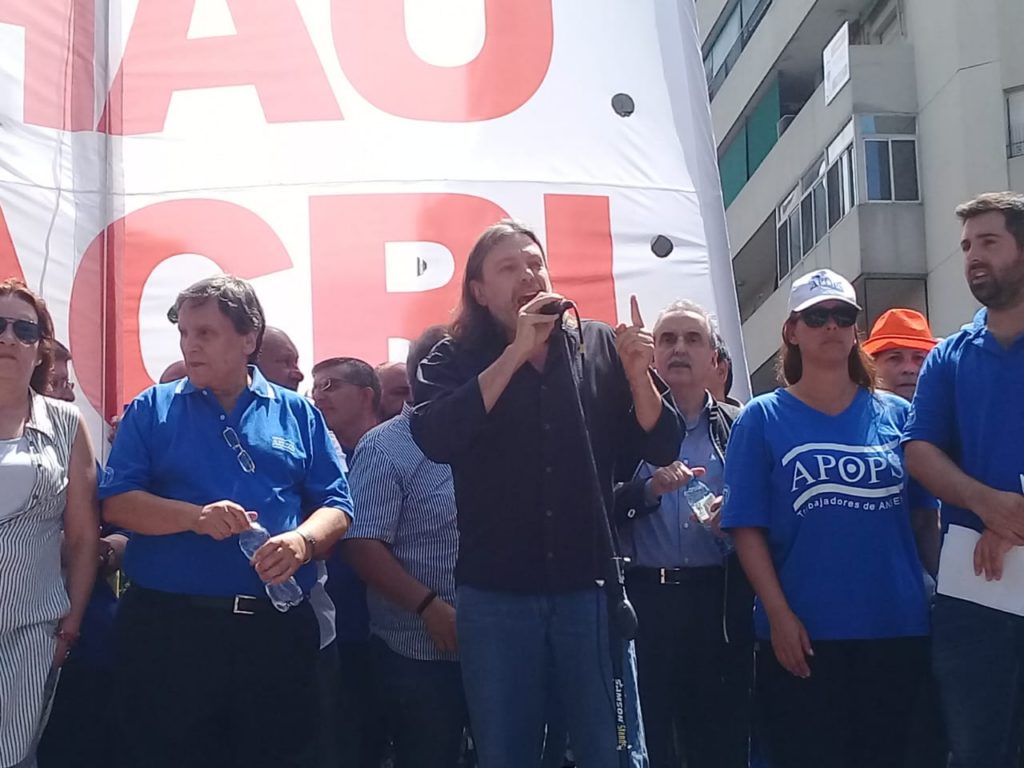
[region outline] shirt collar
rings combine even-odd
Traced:
[[[708,416],[713,403],[713,399],[710,392],[705,389],[705,400],[701,410],[696,420],[693,424],[686,423],[685,417],[680,413],[683,419],[685,428],[688,432],[697,428]]]
[[[269,383],[255,365],[248,365],[247,369],[249,377],[248,390],[257,396],[272,400],[279,399],[273,384]],[[187,377],[179,381],[175,389],[175,394],[190,394],[200,391]]]
[[[54,438],[54,431],[44,397],[32,391],[30,397],[30,412],[26,427],[30,428],[47,436],[52,439]]]

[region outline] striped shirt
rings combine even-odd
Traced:
[[[31,747],[47,705],[46,683],[51,669],[54,650],[53,633],[58,621],[68,612],[69,602],[62,578],[61,563],[62,527],[71,450],[79,425],[79,410],[73,405],[32,394],[29,417],[24,431],[35,472],[31,493],[20,509],[0,523],[0,633],[0,765],[14,765],[24,758]]]
[[[349,478],[356,514],[347,538],[375,539],[383,542],[410,575],[451,605],[455,604],[454,571],[458,548],[458,537],[453,483],[450,467],[428,461],[413,440],[408,426],[410,409],[407,405],[401,414],[371,430],[359,442],[352,461]],[[440,652],[431,640],[420,617],[395,605],[371,589],[367,593],[371,632],[382,639],[394,652],[411,659],[455,661],[458,655]]]

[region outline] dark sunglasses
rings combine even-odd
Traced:
[[[0,335],[4,334],[9,324],[12,326],[15,337],[21,342],[27,345],[37,343],[41,337],[41,333],[39,325],[35,322],[22,319],[0,317]]]
[[[859,313],[857,309],[851,306],[846,305],[832,308],[813,307],[806,309],[799,313],[801,319],[809,328],[820,328],[826,325],[831,318],[839,328],[849,328],[855,324]]]

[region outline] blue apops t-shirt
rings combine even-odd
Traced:
[[[815,410],[784,389],[755,398],[743,409],[731,432],[726,461],[722,528],[765,528],[772,557],[785,597],[813,640],[864,639],[928,635],[929,625],[925,590],[911,523],[910,506],[937,506],[929,496],[910,499],[900,442],[910,404],[891,393],[860,390],[847,410],[833,417]],[[755,602],[755,628],[759,638],[769,639],[769,623],[762,604]]]

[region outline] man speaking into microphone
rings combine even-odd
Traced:
[[[637,450],[654,465],[669,465],[678,455],[682,425],[673,406],[661,397],[650,372],[654,346],[632,298],[632,324],[614,329],[593,320],[575,324],[563,317],[564,297],[552,292],[544,251],[534,231],[507,219],[485,230],[470,253],[464,273],[460,306],[450,333],[421,365],[413,387],[416,404],[410,424],[414,438],[428,459],[452,465],[460,541],[457,569],[457,635],[471,724],[482,768],[539,766],[547,705],[552,696],[562,704],[574,754],[581,768],[612,768],[619,765],[606,597],[599,584],[609,571],[605,510],[610,509],[615,458]],[[647,764],[639,718],[632,647],[628,646],[625,668],[625,699],[630,765],[639,768]],[[595,488],[591,451],[600,488]]]

